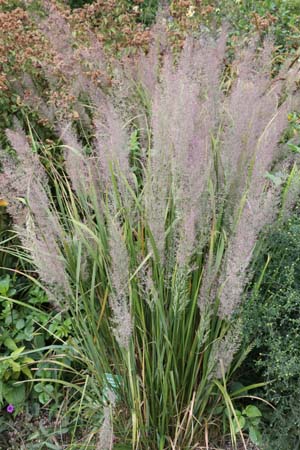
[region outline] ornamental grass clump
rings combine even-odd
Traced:
[[[5,158],[1,184],[22,243],[55,305],[72,315],[77,347],[85,364],[85,381],[79,410],[92,411],[86,414],[98,449],[108,449],[119,442],[135,449],[189,449],[218,442],[220,435],[230,433],[233,445],[237,443],[235,401],[248,389],[228,390],[234,373],[248,351],[242,344],[242,325],[236,313],[243,298],[244,288],[250,276],[249,265],[261,229],[273,220],[280,204],[280,191],[264,176],[280,154],[279,139],[286,126],[296,69],[287,70],[275,79],[270,76],[273,46],[269,40],[259,49],[255,40],[239,51],[233,63],[235,75],[229,88],[223,82],[226,69],[226,29],[217,40],[206,37],[199,40],[187,39],[181,53],[174,56],[169,50],[161,28],[157,26],[153,44],[147,55],[117,63],[113,69],[114,82],[110,90],[84,82],[86,102],[81,105],[90,119],[83,134],[78,125],[61,121],[54,124],[58,133],[61,151],[45,154],[40,150],[33,153],[22,130],[7,131],[7,137],[16,151],[16,172],[11,171],[12,162]],[[27,172],[27,183],[20,177],[20,187],[15,174]],[[101,412],[102,421],[93,422],[93,411]],[[42,167],[47,155],[47,178]],[[38,139],[31,129],[31,144]],[[246,449],[245,436],[240,433]]]

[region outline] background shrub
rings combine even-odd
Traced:
[[[281,52],[289,51],[293,51],[297,50],[297,36],[299,32],[300,21],[299,16],[299,0],[248,0],[244,1],[227,0],[219,2],[220,15],[226,18],[230,23],[235,35],[240,39],[248,32],[255,30],[262,34],[267,30],[273,33],[277,44],[281,47]]]
[[[79,8],[80,8],[86,4],[90,4],[94,1],[92,0],[69,0],[68,2],[70,6],[72,9]]]
[[[300,393],[300,219],[298,208],[290,219],[271,228],[266,235],[260,257],[260,261],[256,269],[257,274],[261,273],[268,257],[270,257],[261,286],[253,300],[245,304],[245,327],[246,335],[255,341],[255,351],[251,354],[247,367],[249,371],[248,377],[254,379],[261,377],[270,384],[265,387],[262,396],[272,402],[276,408],[275,412],[270,409],[266,410],[264,417],[268,419],[265,427],[264,436],[269,450],[294,449],[299,447],[300,406],[298,401]]]
[[[68,400],[68,386],[73,379],[77,372],[73,370],[74,358],[67,351],[67,341],[72,338],[72,328],[71,319],[64,313],[54,310],[43,290],[27,278],[18,274],[8,275],[0,276],[0,407],[2,411],[0,419],[0,448],[4,450],[18,446],[23,447],[25,440],[27,449],[43,450],[47,448],[61,448],[58,443],[66,443],[70,438],[74,425],[72,425],[72,411],[65,417],[65,411],[70,408]],[[13,412],[7,410],[8,405],[13,405]],[[59,358],[61,365],[56,365]],[[73,396],[73,405],[76,400]],[[76,422],[77,427],[81,421]]]

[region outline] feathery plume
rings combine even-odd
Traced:
[[[109,400],[109,404],[104,405],[103,412],[103,418],[101,427],[99,432],[96,446],[96,450],[112,450],[113,448],[114,437],[113,432],[112,415],[116,399],[113,391],[109,390],[108,394]]]
[[[217,341],[217,347],[215,355],[215,361],[216,365],[211,376],[220,379],[225,375],[232,362],[235,355],[239,349],[241,345],[242,337],[242,320],[237,320],[230,328],[226,334],[221,340]]]
[[[164,263],[165,257],[164,253],[165,245],[165,218],[170,187],[170,156],[171,150],[168,129],[169,122],[167,116],[169,111],[165,109],[164,100],[164,94],[158,88],[153,100],[152,115],[153,146],[148,157],[147,166],[147,170],[145,180],[145,185],[144,202],[146,219],[151,231],[161,262]]]
[[[129,272],[129,262],[127,249],[122,234],[120,225],[109,218],[109,243],[111,259],[111,263],[110,276],[113,290],[110,297],[110,303],[113,314],[114,332],[117,341],[121,347],[128,348],[132,329],[132,321],[128,301],[128,297],[129,293],[128,288],[128,281],[130,277]]]
[[[78,140],[70,122],[60,128],[60,138],[65,145],[65,150],[64,154],[65,160],[65,166],[67,174],[69,177],[73,188],[78,195],[83,192],[86,193],[90,190],[90,185],[89,160],[83,149],[81,144]]]
[[[22,208],[13,200],[9,206],[9,211],[13,217],[16,228],[23,244],[31,253],[34,263],[41,278],[49,290],[56,304],[67,295],[71,293],[65,263],[62,257],[58,244],[63,238],[63,233],[57,217],[51,208],[47,192],[47,176],[37,154],[34,154],[29,145],[25,133],[16,122],[17,131],[7,130],[6,134],[17,154],[16,171],[12,173],[12,159],[8,164],[4,164],[4,171],[2,175],[9,195],[13,192],[23,199]]]
[[[228,247],[225,254],[223,269],[220,279],[221,288],[219,312],[220,317],[226,318],[230,318],[241,302],[244,288],[248,280],[248,276],[247,269],[251,260],[252,254],[254,248],[260,231],[273,220],[276,213],[278,202],[278,193],[274,190],[269,190],[265,196],[257,194],[253,188],[256,195],[251,196],[251,191],[247,200],[235,230],[229,241]]]
[[[123,174],[130,183],[131,181],[131,173],[129,165],[129,146],[130,140],[127,134],[120,117],[111,102],[106,99],[105,100],[101,94],[101,97],[96,99],[99,112],[94,120],[95,132],[95,152],[100,164],[100,173],[103,181],[107,189],[111,184],[111,167]],[[119,185],[121,191],[125,197],[124,188],[120,180]]]

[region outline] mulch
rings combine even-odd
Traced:
[[[245,450],[245,447],[242,442],[238,443],[236,448],[233,447],[232,444],[228,442],[229,443],[225,443],[224,446],[220,447],[212,446],[214,447],[208,446],[210,447],[200,447],[196,449],[198,450]],[[246,450],[260,450],[259,447],[258,447],[249,440],[245,439],[246,445]]]

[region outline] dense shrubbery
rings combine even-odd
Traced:
[[[300,21],[298,12],[299,10],[299,4],[298,0],[250,0],[238,2],[230,0],[220,1],[220,14],[227,18],[238,37],[241,38],[249,31],[258,30],[262,35],[267,30],[271,31],[274,35],[275,39],[277,45],[281,46],[281,51],[297,49],[297,36],[299,32]]]
[[[262,376],[264,380],[271,382],[264,389],[264,397],[271,401],[276,408],[275,412],[270,409],[264,418],[269,416],[264,433],[269,442],[268,449],[272,450],[285,448],[296,449],[299,445],[299,404],[298,400],[300,393],[300,234],[300,218],[297,212],[290,219],[269,230],[261,250],[261,259],[257,268],[257,275],[262,271],[268,254],[270,259],[266,268],[262,282],[256,296],[250,302],[245,304],[245,322],[246,332],[255,343],[255,351],[251,356],[251,361],[256,361],[256,372],[251,371],[252,376]]]
[[[13,277],[8,275],[0,277],[0,407],[4,412],[0,419],[0,427],[1,433],[0,448],[7,449],[10,445],[17,444],[23,440],[32,438],[32,443],[37,442],[43,435],[38,425],[40,418],[46,417],[49,422],[48,436],[55,423],[57,430],[53,434],[61,434],[61,421],[59,417],[65,411],[64,400],[67,390],[56,382],[62,378],[62,370],[57,364],[57,357],[66,366],[71,365],[70,356],[66,355],[67,347],[61,344],[63,340],[67,341],[72,332],[71,321],[66,315],[54,310],[49,303],[44,291],[26,278],[21,276],[17,273]],[[20,421],[21,428],[19,436],[14,433],[14,421],[9,416],[17,417],[21,412]],[[63,380],[67,381],[70,377],[64,372]],[[35,429],[32,428],[31,421],[35,421]],[[64,359],[60,356],[65,351]],[[13,440],[9,438],[11,433]]]

